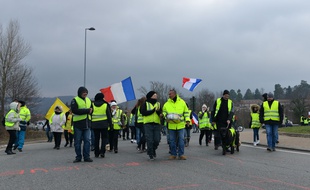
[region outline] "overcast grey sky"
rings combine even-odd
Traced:
[[[92,0],[88,1],[76,0],[54,0],[50,1],[34,0],[21,1],[17,0],[0,0],[1,4],[0,13],[0,23],[5,29],[10,20],[18,20],[20,24],[20,33],[24,40],[32,46],[32,52],[25,58],[24,62],[33,68],[43,97],[51,97],[67,95],[76,95],[78,87],[83,86],[85,28],[95,27],[96,31],[87,31],[87,77],[86,84],[91,98],[101,89],[131,76],[136,93],[139,99],[138,89],[142,86],[149,88],[151,81],[158,81],[176,87],[182,93],[191,95],[206,88],[215,93],[228,89],[241,89],[243,95],[248,87],[252,90],[263,88],[265,92],[274,91],[274,84],[280,84],[284,87],[298,85],[302,79],[307,81],[310,74],[309,54],[310,38],[310,0],[149,0]],[[181,87],[182,77],[201,78],[203,82],[191,93]]]

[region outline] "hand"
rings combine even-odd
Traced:
[[[92,112],[92,108],[90,108],[89,114],[93,113]]]

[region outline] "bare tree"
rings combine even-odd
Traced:
[[[8,101],[12,101],[12,99],[17,98],[27,101],[29,101],[38,95],[38,86],[36,80],[33,76],[32,69],[23,64],[22,60],[30,53],[31,49],[30,45],[26,43],[20,35],[20,29],[18,21],[10,21],[6,30],[4,32],[2,25],[0,25],[0,72],[1,76],[0,81],[0,92],[1,116],[5,115],[4,114],[4,106]]]
[[[145,87],[141,87],[137,90],[139,91],[143,94],[145,95],[151,90],[155,91],[156,92],[158,96],[158,100],[162,105],[167,101],[168,97],[169,90],[173,89],[174,88],[170,85],[167,85],[161,82],[155,81],[150,81],[150,90],[146,90],[148,89]]]
[[[204,104],[205,104],[210,108],[212,108],[213,105],[215,100],[215,96],[214,93],[211,92],[207,89],[202,89],[201,92],[200,90],[196,96],[197,97],[196,100],[195,110],[201,110],[201,106]]]

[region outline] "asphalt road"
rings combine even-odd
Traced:
[[[277,152],[267,152],[265,147],[254,147],[250,145],[242,145],[239,152],[232,154],[222,155],[220,150],[214,150],[212,143],[209,147],[198,145],[198,134],[192,132],[192,138],[189,147],[186,147],[185,154],[188,158],[187,160],[168,160],[168,147],[164,136],[157,152],[157,159],[154,161],[149,161],[146,153],[139,153],[135,150],[136,146],[128,141],[119,140],[119,154],[106,152],[106,158],[94,158],[93,152],[90,153],[95,162],[89,163],[72,163],[75,157],[74,148],[65,148],[63,147],[59,150],[53,150],[53,143],[42,143],[28,144],[24,147],[24,151],[15,155],[6,155],[2,148],[0,155],[0,189],[32,189],[87,189],[140,190],[144,189],[165,190],[178,189],[176,190],[191,189],[189,190],[204,189],[212,190],[215,189],[241,190],[250,189],[281,189],[296,190],[294,189],[310,190],[310,153],[277,149]]]

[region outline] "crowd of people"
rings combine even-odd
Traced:
[[[185,151],[185,147],[189,146],[191,129],[194,128],[194,132],[200,132],[198,145],[202,145],[203,137],[206,147],[211,143],[213,134],[214,140],[214,149],[217,150],[222,144],[221,132],[222,128],[235,130],[234,121],[235,123],[234,105],[231,99],[229,99],[229,91],[224,89],[223,96],[215,100],[212,110],[205,104],[203,104],[198,114],[198,125],[193,123],[193,114],[186,103],[177,93],[175,89],[169,90],[168,99],[162,106],[158,101],[157,93],[154,91],[149,91],[145,97],[140,98],[128,114],[120,108],[115,100],[107,102],[103,93],[97,93],[92,102],[88,96],[88,90],[84,87],[80,87],[77,92],[77,96],[72,99],[69,111],[65,113],[60,105],[55,105],[54,112],[50,118],[46,120],[45,127],[48,142],[51,142],[54,137],[54,149],[59,150],[63,133],[66,141],[64,147],[70,147],[74,146],[76,156],[74,162],[93,162],[90,151],[94,151],[95,158],[99,157],[104,158],[106,151],[118,153],[118,141],[122,136],[124,140],[131,139],[131,142],[137,144],[137,151],[142,152],[146,152],[150,160],[155,160],[157,156],[156,151],[160,143],[162,130],[167,137],[167,142],[169,145],[170,160],[186,160]],[[275,145],[278,140],[278,128],[283,118],[283,112],[281,104],[276,100],[274,100],[272,93],[263,94],[264,100],[261,106],[257,105],[251,105],[251,119],[250,126],[253,130],[253,145],[255,146],[260,143],[259,136],[259,129],[263,126],[266,128],[268,151],[275,151]],[[31,118],[31,114],[24,101],[15,101],[10,104],[10,110],[5,117],[5,127],[9,134],[9,140],[5,152],[9,155],[16,154],[13,150],[17,149],[22,152],[24,143],[26,127]]]

